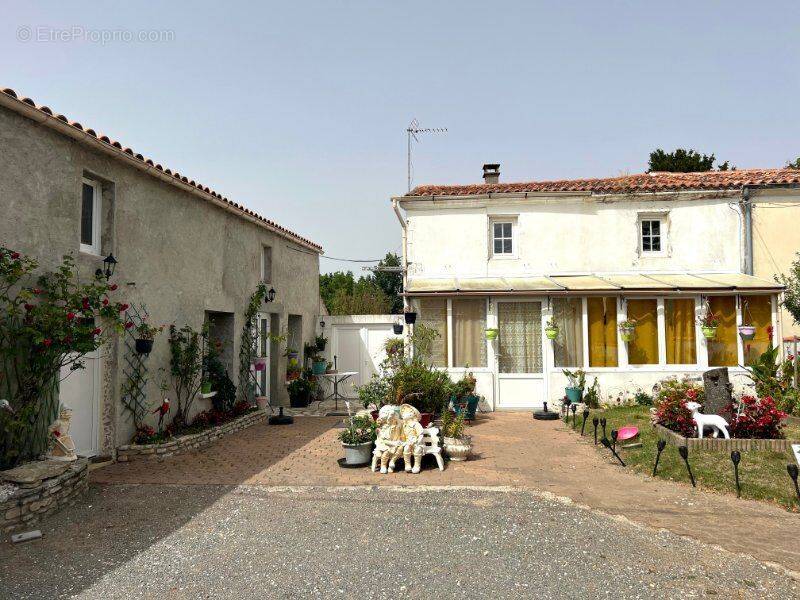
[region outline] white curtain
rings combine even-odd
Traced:
[[[485,333],[486,325],[486,303],[484,299],[452,299],[453,356],[453,367],[483,367],[487,366]]]
[[[583,347],[582,302],[581,298],[554,298],[553,303],[553,313],[554,319],[559,329],[558,337],[554,342],[555,367],[583,367]]]
[[[418,322],[437,331],[440,335],[433,340],[431,361],[434,366],[439,367],[447,367],[447,340],[448,336],[447,327],[447,300],[436,298],[425,298],[417,300],[416,304],[418,309]]]
[[[504,373],[539,373],[543,372],[542,344],[541,302],[498,302],[498,330],[499,372]]]

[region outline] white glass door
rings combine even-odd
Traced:
[[[256,396],[261,395],[269,397],[270,389],[270,374],[271,370],[270,343],[269,332],[270,334],[270,315],[267,313],[259,313],[257,317],[256,357],[264,360],[266,367],[262,370],[255,372],[255,378],[257,387],[256,392]]]
[[[541,301],[497,301],[498,321],[497,361],[498,377],[498,408],[529,408],[541,406],[545,398],[543,330]]]

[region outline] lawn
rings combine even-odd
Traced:
[[[791,451],[783,452],[757,451],[742,451],[739,472],[742,497],[776,503],[787,509],[797,512],[799,508],[792,481],[786,471],[786,465],[795,461]],[[650,423],[649,407],[643,406],[609,408],[603,411],[592,411],[587,420],[584,439],[591,444],[593,440],[592,416],[607,418],[607,431],[610,438],[611,429],[618,429],[625,425],[633,425],[639,428],[642,447],[626,449],[617,443],[617,451],[628,467],[638,472],[651,475],[655,459],[657,436]],[[698,488],[732,494],[736,493],[732,463],[729,452],[690,450],[689,460]],[[658,477],[669,480],[690,483],[688,473],[676,447],[668,444],[662,454],[659,462]],[[800,440],[800,428],[788,425],[784,430],[787,438]],[[580,432],[582,415],[578,413],[575,426],[570,415],[567,424]],[[610,456],[610,451],[600,444],[601,429],[598,424],[598,451]]]

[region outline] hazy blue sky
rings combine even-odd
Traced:
[[[604,176],[643,171],[651,148],[693,147],[741,167],[775,167],[800,154],[800,2],[654,2],[642,1],[502,2],[165,2],[153,3],[25,2],[0,0],[0,86],[10,87],[103,133],[322,244],[330,257],[373,258],[399,249],[399,230],[387,200],[406,191],[406,126],[415,116],[423,126],[448,127],[447,135],[425,138],[415,151],[415,183],[477,183],[483,162],[501,162],[502,181]],[[140,32],[169,31],[171,42],[95,41],[103,31],[124,30],[137,39]],[[323,271],[349,266],[323,259]]]

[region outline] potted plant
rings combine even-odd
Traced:
[[[136,337],[135,342],[135,349],[138,354],[149,354],[152,350],[155,336],[159,334],[163,330],[163,326],[156,327],[151,325],[144,319],[135,329],[135,333]]]
[[[487,328],[485,334],[486,332],[486,339],[490,341],[496,340],[498,336],[499,332],[498,328]]]
[[[327,342],[327,338],[326,338],[321,334],[315,338],[316,348],[319,352],[324,352],[326,348]]]
[[[551,340],[555,340],[558,336],[559,332],[559,328],[553,317],[547,321],[545,328],[545,332],[547,339]]]
[[[465,424],[465,420],[463,412],[457,415],[449,411],[445,411],[441,420],[441,430],[443,438],[443,446],[446,453],[452,461],[465,461],[469,458],[472,449],[471,436],[464,434]]]
[[[453,393],[451,400],[456,414],[464,414],[465,420],[473,420],[480,400],[480,397],[475,394],[477,380],[471,372],[465,372],[462,378],[451,386]]]
[[[404,314],[405,323],[408,324],[414,324],[416,321],[417,317],[417,313],[413,311],[406,311]]]
[[[393,323],[393,332],[395,335],[399,335],[403,333],[404,326],[402,321],[398,319],[398,320]]]
[[[620,332],[621,337],[624,342],[628,342],[632,341],[634,336],[636,324],[636,320],[629,318],[619,323],[618,328]]]
[[[285,356],[289,359],[289,361],[293,360],[297,360],[299,357],[299,352],[296,350],[291,348],[287,348],[285,352]]]
[[[312,366],[312,372],[314,376],[323,375],[326,371],[327,367],[327,363],[324,357],[320,354],[315,354],[311,356]]]
[[[201,394],[204,395],[210,394],[212,391],[212,384],[210,380],[204,379],[203,380],[201,384]]]
[[[720,318],[711,311],[708,307],[705,312],[698,320],[703,336],[708,340],[714,340],[716,337],[718,327],[720,323]]]
[[[267,366],[267,361],[266,357],[257,357],[253,359],[253,369],[257,372],[265,371]]]
[[[755,336],[756,327],[751,324],[751,316],[749,311],[748,300],[743,300],[743,323],[738,327],[738,331],[742,339],[746,341],[752,340]]]
[[[308,379],[304,377],[298,377],[292,380],[291,380],[287,387],[290,399],[290,406],[293,408],[303,408],[308,406],[313,388],[313,383]]]
[[[572,403],[578,403],[582,401],[583,393],[585,387],[586,379],[585,373],[582,369],[578,369],[573,372],[563,368],[562,373],[568,378],[568,385],[565,389],[565,393],[568,400]]]
[[[342,444],[345,455],[345,463],[348,465],[364,465],[370,462],[373,448],[373,444],[376,438],[376,422],[368,415],[358,415],[349,418],[346,422],[346,427],[340,432],[338,437]]]
[[[297,358],[290,358],[287,364],[287,373],[286,375],[287,381],[293,381],[299,378],[301,371],[301,367]]]

